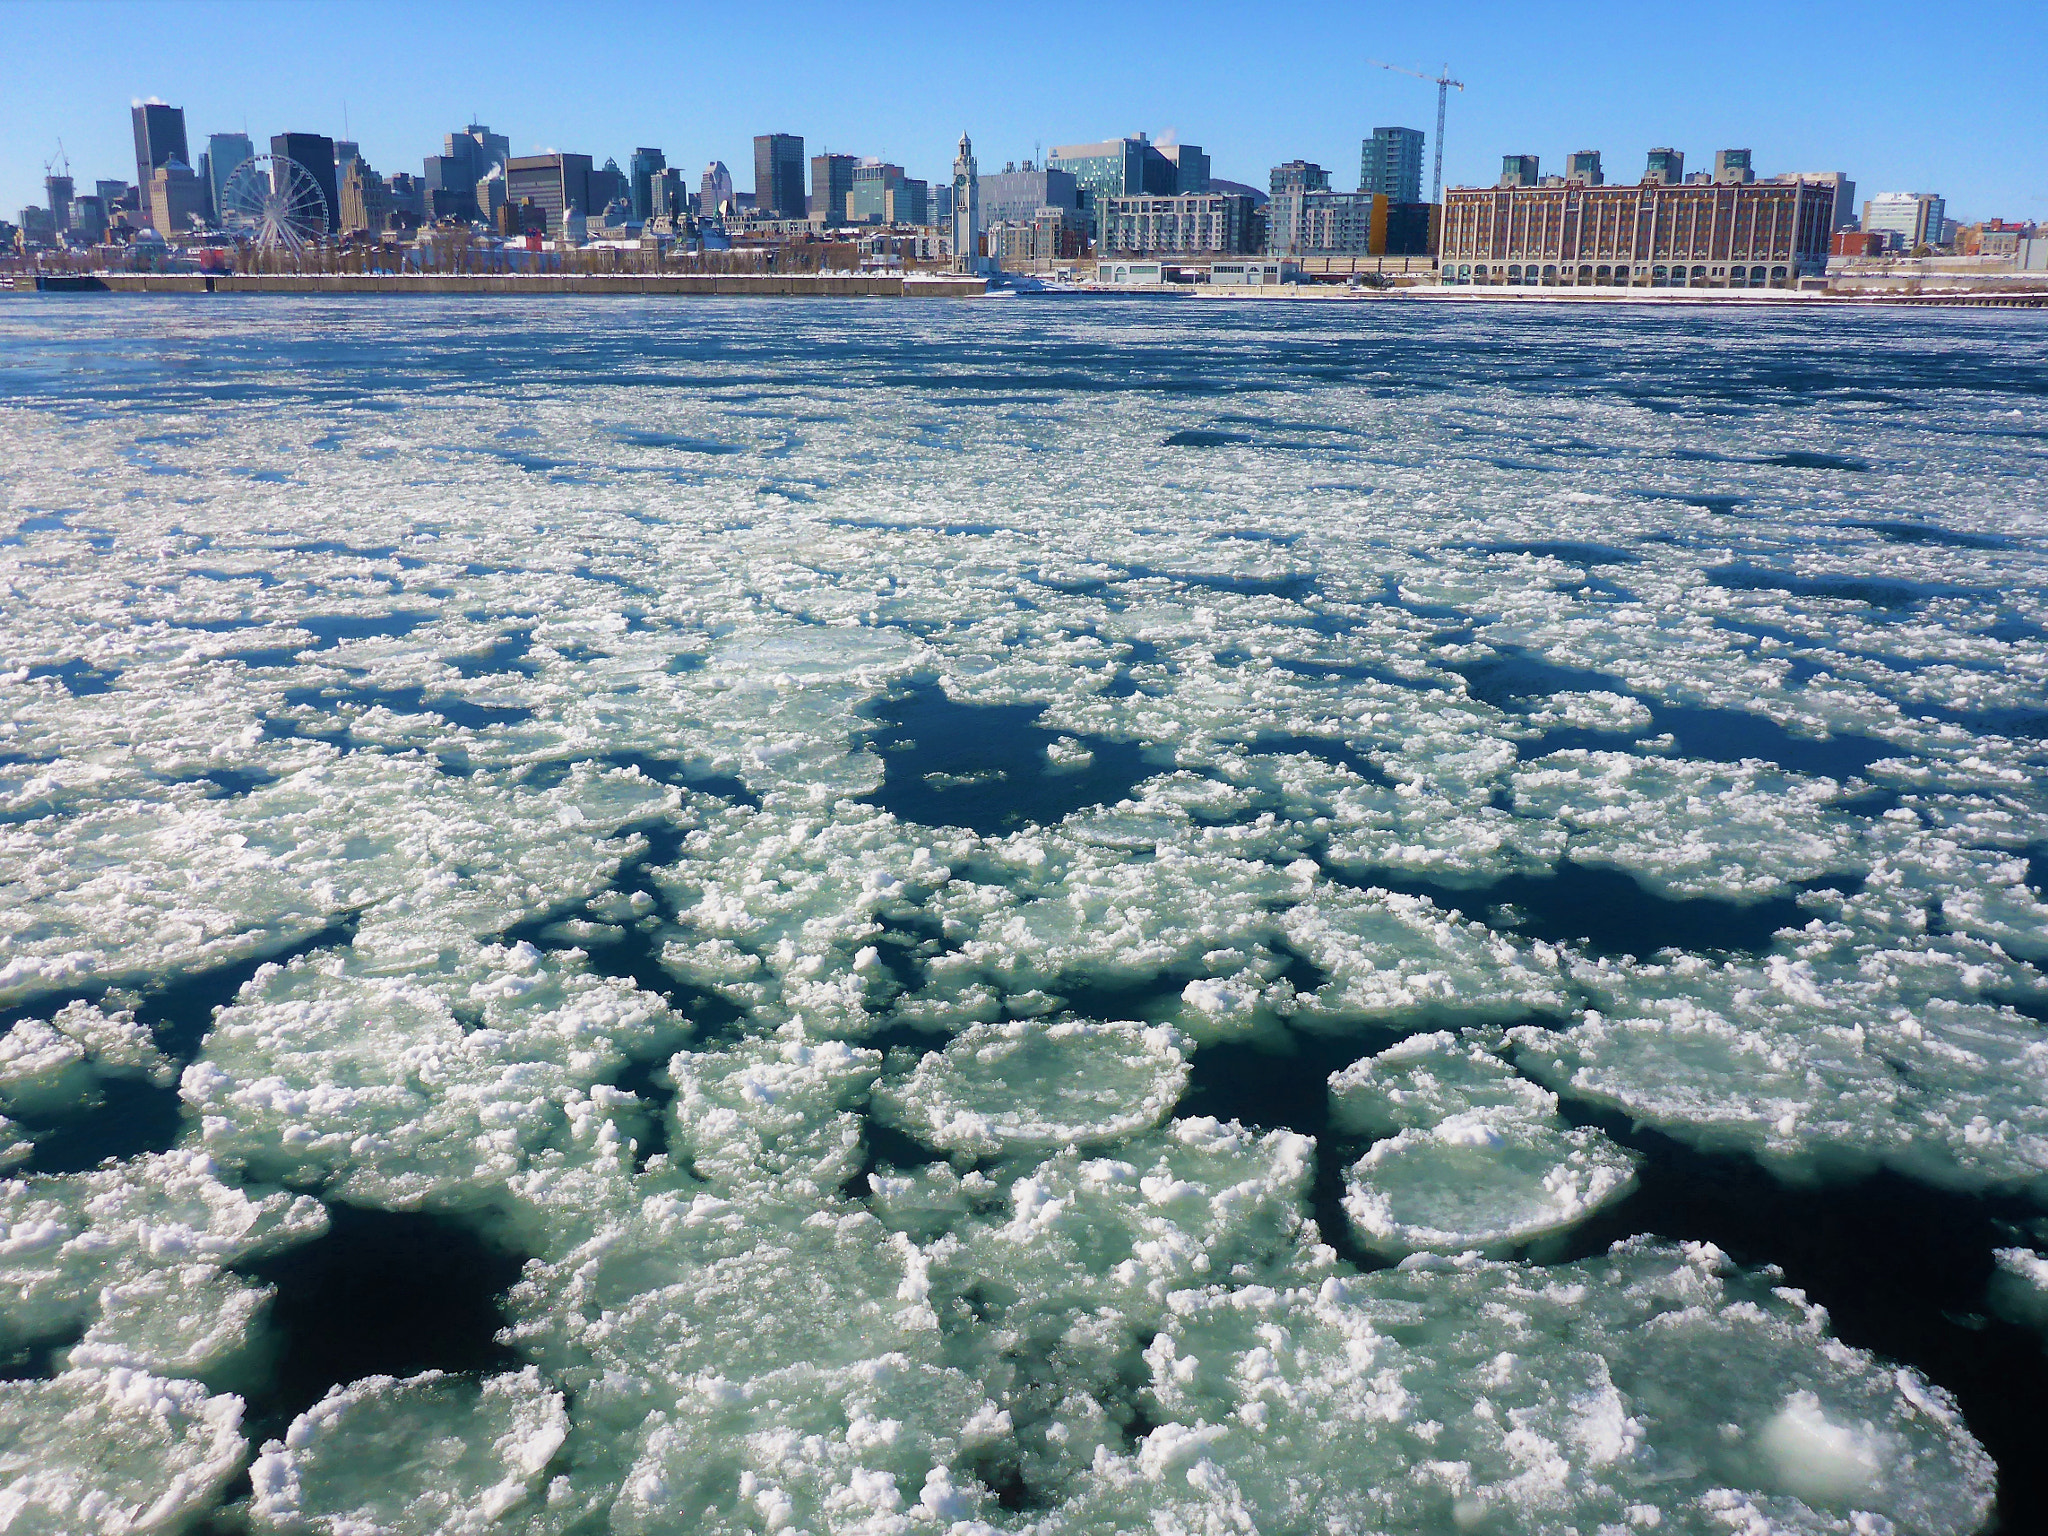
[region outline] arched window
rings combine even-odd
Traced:
[[[1608,266],[1603,265],[1597,268],[1596,281],[1602,284],[1608,283],[1613,275],[1613,270]]]
[[[1695,265],[1691,271],[1691,277],[1697,281],[1703,281],[1707,276],[1707,269],[1702,265]]]
[[[1749,274],[1750,280],[1753,285],[1761,286],[1765,284],[1767,276],[1766,268],[1760,266],[1750,267]]]
[[[1488,280],[1488,267],[1484,264],[1480,264],[1472,269],[1475,280],[1483,282]]]
[[[1664,265],[1658,265],[1653,268],[1652,275],[1653,286],[1667,286],[1668,270]]]
[[[1591,283],[1594,278],[1594,268],[1588,265],[1582,265],[1578,270],[1578,281],[1582,283]]]
[[[1788,276],[1786,267],[1779,266],[1771,268],[1771,282],[1776,283],[1784,283]]]
[[[1558,275],[1558,268],[1554,265],[1545,265],[1542,270],[1542,282],[1546,285],[1555,285]]]
[[[1519,284],[1522,276],[1522,267],[1518,264],[1512,264],[1507,268],[1508,283],[1513,284]]]

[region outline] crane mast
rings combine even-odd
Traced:
[[[1383,69],[1404,74],[1436,85],[1438,89],[1438,105],[1431,200],[1432,204],[1441,202],[1443,150],[1448,89],[1454,87],[1462,91],[1465,87],[1463,83],[1449,77],[1448,64],[1442,66],[1438,75],[1433,77],[1419,72],[1379,61],[1368,61]]]

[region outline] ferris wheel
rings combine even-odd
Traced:
[[[265,155],[245,160],[231,173],[221,193],[221,225],[227,233],[254,244],[259,250],[285,250],[296,253],[319,243],[329,232],[329,211],[325,194],[311,173],[298,162],[287,157]]]

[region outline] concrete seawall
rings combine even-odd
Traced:
[[[987,291],[983,278],[962,276],[904,277],[895,275],[841,274],[691,275],[676,274],[540,275],[426,274],[387,276],[348,274],[282,275],[129,274],[47,275],[37,279],[36,290],[49,293],[102,292],[202,295],[249,294],[370,294],[385,295],[612,296],[969,298]]]

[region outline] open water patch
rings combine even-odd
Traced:
[[[1803,925],[1808,920],[1794,896],[1780,896],[1743,904],[1717,897],[1670,897],[1654,891],[1626,872],[1567,860],[1545,873],[1516,872],[1479,885],[1460,886],[1384,869],[1353,870],[1329,865],[1332,876],[1351,886],[1425,897],[1438,907],[1516,937],[1577,946],[1596,956],[1648,958],[1665,951],[1756,955],[1769,951],[1779,930]]]
[[[919,683],[865,708],[864,713],[879,723],[868,739],[884,764],[884,783],[867,799],[903,820],[933,826],[964,826],[986,837],[1006,834],[1030,825],[1055,823],[1078,809],[1125,800],[1149,771],[1139,744],[1067,735],[1038,724],[1047,706],[958,704],[936,683]]]
[[[55,681],[68,693],[76,698],[107,693],[122,674],[119,668],[96,668],[81,660],[74,659],[63,663],[31,666],[26,673],[28,680],[50,679]]]
[[[283,701],[294,708],[308,708],[331,714],[380,708],[402,715],[432,714],[459,728],[482,730],[495,726],[521,724],[535,719],[535,711],[524,706],[488,706],[450,695],[429,695],[421,685],[390,688],[363,685],[341,686],[325,685],[319,687],[286,690]]]
[[[1711,568],[1704,573],[1712,585],[1731,591],[1777,591],[1796,597],[1852,601],[1883,611],[1909,610],[1935,598],[1987,598],[1995,595],[1978,588],[1942,583],[1881,578],[1854,574],[1803,575],[1797,572],[1740,564]]]
[[[742,454],[748,451],[746,445],[730,443],[683,434],[647,429],[621,428],[614,430],[613,435],[618,442],[627,446],[668,449],[697,455],[726,456]]]
[[[1843,522],[1843,527],[1877,533],[1888,542],[1912,545],[1930,545],[1979,550],[2008,550],[2016,547],[2016,541],[2006,536],[1956,530],[1925,522],[1899,519],[1856,519]]]
[[[273,1257],[241,1266],[243,1273],[277,1288],[269,1319],[278,1341],[276,1361],[265,1386],[251,1394],[250,1413],[258,1436],[280,1433],[291,1418],[320,1400],[331,1389],[371,1375],[409,1376],[428,1370],[479,1375],[518,1367],[517,1355],[494,1337],[506,1322],[500,1299],[519,1277],[525,1256],[488,1240],[470,1223],[444,1215],[385,1210],[330,1201],[327,1232]]]

